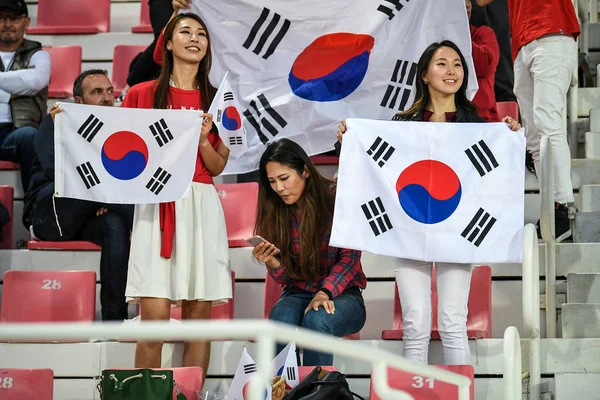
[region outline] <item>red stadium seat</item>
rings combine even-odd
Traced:
[[[92,271],[21,271],[11,270],[4,273],[4,281],[0,311],[0,322],[92,322],[95,318],[96,283],[96,273]]]
[[[392,368],[388,368],[388,384],[394,389],[398,389],[408,393],[418,400],[458,400],[458,387],[454,385],[420,376],[415,376],[415,374],[398,370]],[[436,367],[456,373],[468,377],[471,381],[470,392],[470,399],[474,400],[474,370],[472,366],[468,365],[441,365]],[[380,398],[376,393],[371,379],[370,400],[380,400]]]
[[[8,369],[0,368],[0,398],[3,400],[52,400],[54,387],[53,383],[54,375],[52,369]]]
[[[470,287],[468,306],[469,311],[467,323],[467,334],[469,338],[490,338],[492,326],[491,321],[491,268],[488,266],[477,266],[473,270]],[[397,289],[395,289],[394,306],[393,329],[382,331],[382,339],[387,340],[402,340],[403,332],[402,309]],[[432,326],[431,339],[440,339],[438,328],[437,317],[438,301],[435,269],[434,267],[432,274]]]
[[[315,366],[299,366],[298,368],[299,382],[303,380],[314,370]],[[339,371],[333,366],[321,366],[322,369],[330,372],[334,372]]]
[[[518,121],[519,117],[519,112],[518,103],[514,101],[509,101],[505,102],[496,102],[497,108],[498,113],[501,119],[506,116],[510,116]]]
[[[83,241],[52,241],[30,240],[28,243],[28,250],[43,250],[66,251],[97,251],[101,250],[101,247],[91,242]]]
[[[2,227],[0,234],[0,249],[12,249],[12,239],[13,215],[14,188],[10,186],[0,186],[0,202],[5,206],[8,211],[10,218],[8,223]]]
[[[26,32],[31,35],[40,34],[48,35],[67,34],[93,34],[107,32],[109,31],[110,16],[110,0],[79,0],[70,2],[65,6],[64,0],[38,0],[38,13],[36,26],[30,27]]]
[[[270,312],[272,308],[279,299],[282,293],[282,287],[273,280],[267,272],[265,280],[264,299],[263,318],[268,319]],[[344,339],[353,340],[360,340],[360,332],[344,336]]]
[[[18,163],[10,161],[0,161],[0,170],[19,170],[20,167]]]
[[[160,371],[169,370],[173,371],[173,377],[181,393],[185,395],[187,399],[198,399],[203,387],[203,371],[201,367],[174,367],[170,368],[151,368],[155,371]],[[172,400],[176,400],[176,388],[174,388]],[[123,368],[116,368],[116,370],[130,370]]]
[[[339,158],[335,156],[325,156],[320,155],[316,156],[311,156],[310,159],[313,164],[318,165],[338,165],[339,163]]]
[[[215,185],[221,201],[225,216],[229,243],[229,247],[251,247],[245,240],[253,236],[255,222],[257,217],[258,195],[258,184],[253,182],[251,183],[221,184]]]
[[[79,46],[57,46],[55,47],[46,47],[43,49],[50,54],[51,62],[51,77],[49,87],[49,98],[69,98],[73,96],[72,90],[74,81],[81,74],[82,48]]]
[[[231,270],[232,284],[232,294],[233,298],[228,301],[228,303],[219,305],[212,308],[211,313],[211,319],[234,319],[234,310],[235,288],[235,272]],[[178,306],[171,307],[171,318],[179,320],[183,319],[182,318],[182,308]]]
[[[126,80],[129,72],[129,67],[134,57],[145,50],[146,46],[128,45],[117,45],[114,49],[113,57],[112,80],[115,96],[118,97],[127,84]],[[142,3],[146,3],[143,0]]]
[[[148,0],[141,0],[140,22],[141,23],[137,26],[132,27],[131,31],[134,33],[153,33],[153,30],[151,24],[149,10],[149,4]]]

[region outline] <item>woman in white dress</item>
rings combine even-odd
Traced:
[[[223,172],[230,152],[212,128],[212,116],[205,113],[199,143],[190,144],[199,147],[192,185],[186,197],[173,203],[136,205],[126,295],[128,302],[141,303],[141,321],[169,320],[171,303],[182,303],[182,319],[210,319],[212,305],[224,303],[233,297],[225,220],[221,204],[212,178]],[[164,60],[161,74],[157,80],[134,85],[128,92],[122,106],[136,108],[207,110],[217,90],[210,85],[208,78],[211,64],[211,55],[208,31],[203,21],[195,13],[173,15],[164,32],[164,40],[158,40],[164,51]],[[206,375],[210,356],[210,341],[185,342],[182,366],[201,366]],[[162,342],[137,342],[135,368],[157,368],[161,366]]]

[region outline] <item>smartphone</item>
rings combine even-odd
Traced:
[[[267,243],[267,241],[263,238],[260,236],[257,235],[247,239],[247,241],[251,246],[256,247],[258,244],[263,243]]]

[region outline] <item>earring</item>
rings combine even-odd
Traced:
[[[427,85],[428,83],[428,81],[424,80],[424,84]]]

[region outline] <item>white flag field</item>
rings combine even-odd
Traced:
[[[136,109],[107,107],[62,103],[63,112],[57,114],[55,126],[55,150],[56,192],[57,196],[108,203],[143,204],[175,201],[185,196],[191,184],[194,172],[202,120],[200,111]]]
[[[334,218],[330,244],[337,247],[357,249],[388,256],[427,261],[469,263],[495,263],[520,262],[522,257],[522,231],[524,224],[524,170],[525,140],[522,130],[514,133],[503,123],[437,123],[382,121],[348,119],[340,160]]]
[[[331,150],[335,141],[336,127],[340,120],[347,117],[389,119],[397,112],[412,105],[418,58],[432,42],[451,40],[457,44],[466,58],[469,70],[469,96],[474,96],[477,86],[471,55],[471,40],[464,0],[379,1],[367,0],[334,0],[323,2],[312,0],[193,0],[191,10],[203,18],[210,32],[213,59],[210,80],[217,87],[228,70],[228,81],[236,94],[247,135],[247,149],[242,155],[230,158],[224,173],[228,174],[248,172],[256,169],[266,144],[281,138],[288,138],[298,142],[311,156]]]
[[[243,351],[230,387],[226,397],[229,400],[240,400],[249,399],[250,384],[250,380],[258,374],[258,369],[256,364],[252,357],[249,354],[245,346]],[[271,386],[267,385],[265,388],[265,392],[262,398],[265,400],[271,400]]]

